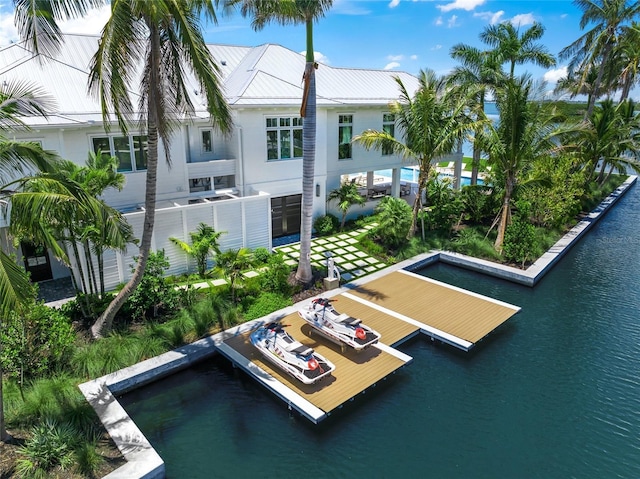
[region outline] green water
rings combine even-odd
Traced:
[[[317,427],[303,418],[290,416],[284,405],[223,359],[215,359],[121,398],[126,408],[166,462],[168,478],[360,478],[640,478],[640,301],[639,284],[640,252],[640,188],[636,185],[606,217],[533,290],[440,264],[422,271],[427,276],[521,306],[523,310],[468,356],[419,338],[400,348],[415,359],[413,363]]]

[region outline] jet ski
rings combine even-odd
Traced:
[[[357,351],[362,350],[374,344],[379,340],[381,336],[378,332],[363,324],[361,320],[350,316],[347,314],[341,314],[337,312],[331,303],[337,301],[325,298],[316,298],[308,306],[298,311],[299,315],[323,336],[341,346],[343,353],[346,345]]]
[[[256,329],[250,336],[250,341],[262,354],[268,360],[304,384],[313,384],[328,376],[336,368],[332,363],[312,349],[295,340],[284,329],[284,325],[274,322],[270,322]]]

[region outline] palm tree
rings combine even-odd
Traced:
[[[493,53],[500,64],[509,63],[508,79],[513,79],[515,76],[515,65],[531,62],[539,66],[547,68],[557,64],[554,56],[543,46],[536,43],[543,35],[545,30],[544,26],[539,23],[535,23],[520,35],[520,30],[511,23],[501,23],[487,27],[480,35],[480,39],[486,44],[494,48]]]
[[[211,253],[220,254],[219,241],[219,237],[225,232],[216,232],[214,228],[202,222],[198,226],[195,232],[190,233],[191,241],[191,245],[177,238],[171,237],[170,241],[177,245],[189,256],[193,257],[196,262],[198,273],[202,279],[206,274],[207,261]]]
[[[464,90],[473,89],[476,93],[470,96],[471,110],[477,112],[476,116],[481,117],[484,112],[486,96],[497,82],[499,66],[494,55],[489,51],[483,51],[465,44],[455,44],[450,51],[451,57],[459,61],[461,65],[455,67],[449,78],[451,82]],[[471,185],[477,184],[478,171],[482,152],[478,142],[473,142],[473,151]],[[475,131],[474,136],[479,135],[480,131]]]
[[[227,133],[232,127],[231,115],[220,86],[219,69],[206,46],[201,30],[201,18],[217,21],[211,0],[120,0],[112,4],[112,15],[103,30],[98,49],[92,60],[89,87],[100,99],[105,127],[109,128],[110,112],[114,112],[123,135],[129,131],[129,122],[135,115],[129,88],[142,71],[139,102],[140,125],[145,127],[148,139],[148,152],[145,194],[145,215],[136,269],[130,279],[91,328],[94,336],[98,337],[111,329],[114,316],[141,281],[150,251],[155,219],[156,193],[159,141],[163,144],[166,159],[169,165],[171,137],[181,117],[195,111],[190,96],[191,86],[187,72],[192,73],[207,101],[207,110],[214,124]]]
[[[57,22],[86,15],[89,10],[106,4],[108,0],[13,0],[15,11],[14,15],[16,27],[21,38],[25,39],[32,51],[41,53],[45,56],[40,58],[54,57],[59,50],[62,40],[62,35]]]
[[[587,105],[590,101],[593,94],[593,86],[597,77],[598,72],[592,65],[586,75],[584,75],[580,72],[568,72],[566,77],[561,78],[557,83],[554,89],[554,94],[568,94],[569,98],[572,99],[579,95],[587,95]]]
[[[411,227],[408,234],[408,239],[415,235],[418,213],[421,209],[423,192],[430,174],[432,164],[435,159],[453,152],[466,132],[479,127],[487,121],[483,114],[480,119],[473,119],[466,113],[467,97],[461,96],[459,91],[448,89],[446,77],[439,77],[431,70],[424,70],[419,73],[419,88],[412,97],[400,79],[395,78],[400,90],[400,100],[390,104],[390,112],[395,115],[398,131],[402,132],[402,141],[384,131],[368,130],[354,137],[352,141],[360,143],[366,148],[384,149],[400,156],[404,159],[416,161],[419,166],[418,189],[413,206]],[[469,90],[465,95],[473,95],[475,91]]]
[[[6,212],[5,207],[12,203],[10,213],[15,213],[14,197],[20,186],[15,183],[17,177],[35,171],[51,172],[58,157],[53,153],[42,149],[40,145],[35,143],[14,141],[7,138],[6,133],[15,128],[30,129],[21,119],[27,116],[47,116],[47,111],[52,107],[52,101],[43,91],[25,82],[19,81],[8,81],[0,84],[0,186],[0,207]],[[0,249],[0,322],[12,310],[19,310],[35,298],[35,292],[24,270],[20,268],[12,257]],[[27,214],[34,222],[39,220],[41,213],[48,211],[51,206],[69,197],[61,194],[54,197],[48,197],[30,202],[33,207]],[[0,366],[0,441],[5,441],[8,437],[6,432],[3,412],[2,371]]]
[[[355,183],[347,182],[342,184],[339,188],[332,190],[327,197],[327,201],[337,200],[338,206],[342,213],[341,226],[341,231],[344,227],[347,214],[352,205],[365,205],[366,199],[359,194],[357,185]]]
[[[502,199],[501,206],[493,226],[498,223],[498,231],[494,246],[501,253],[506,228],[511,222],[511,201],[519,185],[527,180],[527,175],[536,159],[550,155],[556,146],[551,140],[556,118],[549,114],[549,110],[532,100],[534,86],[529,75],[508,81],[496,90],[496,104],[499,114],[498,125],[487,125],[479,139],[483,150],[489,152],[489,159],[497,186],[501,188]]]
[[[52,107],[52,100],[41,90],[25,82],[11,81],[0,84],[0,186],[0,207],[5,208],[15,191],[14,185],[7,184],[30,171],[52,171],[57,155],[45,150],[35,143],[14,141],[4,135],[13,128],[29,129],[20,118],[27,116],[36,115],[47,116],[47,111]],[[12,258],[0,250],[0,317],[4,317],[11,310],[31,299],[32,291],[28,277]]]
[[[631,99],[614,106],[613,100],[607,99],[597,106],[590,117],[580,122],[565,125],[558,130],[558,135],[562,140],[562,149],[577,156],[581,159],[581,167],[585,174],[585,182],[593,181],[599,164],[601,169],[596,181],[600,182],[604,181],[606,167],[615,168],[624,171],[628,166],[638,171],[639,162],[634,158],[640,150],[640,121],[634,113],[635,104]]]
[[[632,22],[631,26],[626,26],[622,27],[623,32],[620,38],[619,47],[615,62],[620,65],[620,75],[619,82],[621,86],[621,90],[620,103],[628,98],[630,91],[640,78],[640,23],[636,22]]]
[[[242,248],[228,250],[217,255],[215,271],[222,276],[226,278],[229,282],[233,302],[235,302],[235,293],[237,288],[244,281],[244,277],[243,273],[250,269],[255,264],[252,252],[249,248],[244,247]]]
[[[574,0],[574,2],[583,12],[580,22],[580,27],[583,31],[588,25],[593,24],[592,28],[572,43],[560,51],[559,56],[561,60],[571,59],[568,66],[569,73],[580,72],[582,81],[589,72],[591,67],[597,67],[597,75],[593,85],[593,92],[588,104],[585,118],[589,117],[593,111],[595,101],[600,97],[605,71],[611,67],[611,58],[618,45],[622,27],[636,17],[640,12],[640,3],[623,0]],[[609,87],[605,84],[605,90]]]
[[[300,254],[296,277],[297,281],[306,284],[310,282],[312,278],[311,264],[310,260],[314,187],[315,180],[314,175],[316,140],[316,94],[315,71],[318,67],[314,57],[313,34],[313,23],[323,17],[328,9],[332,6],[333,0],[228,0],[229,4],[241,4],[241,12],[243,16],[253,16],[252,25],[254,29],[259,30],[273,20],[281,25],[298,24],[304,24],[306,28],[306,64],[303,76],[304,82],[304,87],[300,114],[303,119],[303,171],[301,224],[300,239]]]

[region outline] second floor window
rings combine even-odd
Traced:
[[[92,146],[94,152],[101,151],[103,155],[114,156],[118,159],[118,172],[126,172],[143,171],[147,169],[148,150],[147,135],[130,135],[128,136],[101,136],[92,138]]]
[[[209,153],[213,151],[213,133],[211,129],[201,129],[201,153]]]
[[[386,113],[387,114],[383,114],[383,126],[382,128],[383,132],[387,133],[391,136],[395,137],[395,115]],[[393,154],[393,150],[388,147],[382,147],[382,155],[389,155]]]
[[[302,118],[298,117],[268,117],[266,121],[267,145],[267,160],[271,161],[298,158],[302,158],[303,152]]]
[[[352,147],[351,142],[353,134],[353,115],[339,115],[338,147],[338,158],[339,160],[352,158]]]

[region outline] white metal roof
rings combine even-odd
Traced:
[[[59,55],[54,59],[43,61],[19,44],[14,44],[0,50],[0,81],[15,79],[27,80],[39,85],[56,99],[57,109],[48,120],[49,125],[88,123],[99,118],[100,108],[99,102],[86,93],[90,60],[96,51],[99,37],[90,35],[65,35],[65,41]],[[219,66],[224,91],[230,106],[299,106],[302,95],[302,76],[305,65],[304,55],[274,44],[266,44],[255,47],[247,47],[215,44],[208,47]],[[399,88],[393,77],[400,77],[409,91],[413,91],[418,85],[418,78],[403,72],[341,68],[320,64],[316,72],[317,106],[362,105],[383,105],[398,98]],[[197,87],[193,81],[192,100],[197,110],[202,109],[204,97],[198,94]],[[47,120],[33,118],[32,124],[45,125]],[[132,95],[137,89],[138,85],[131,85]]]

